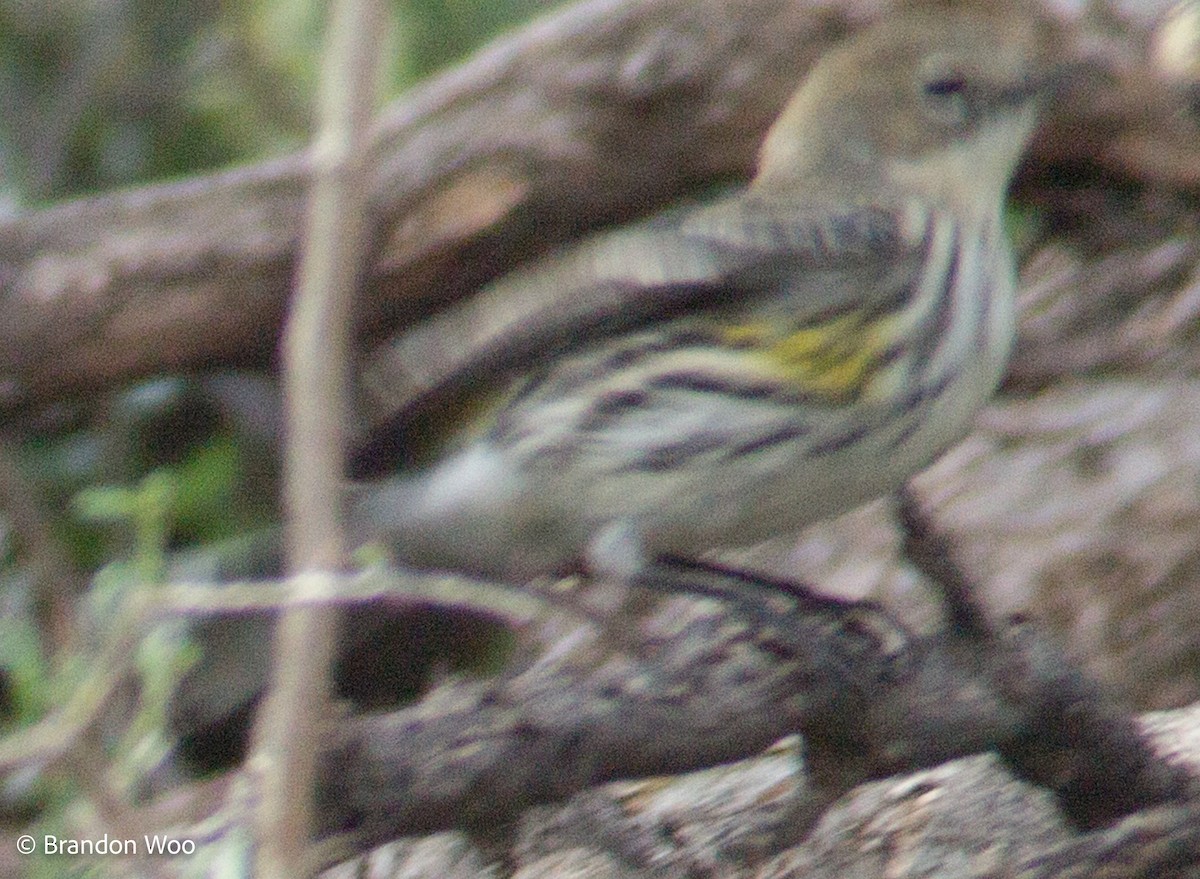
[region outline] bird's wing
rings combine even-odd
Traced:
[[[787,285],[789,302],[802,312],[817,314],[837,310],[863,297],[864,289],[894,294],[897,282],[883,278],[911,278],[919,262],[926,219],[919,209],[855,206],[833,210],[819,206],[802,209],[742,194],[703,208],[680,209],[595,237],[498,279],[471,298],[409,329],[362,366],[363,387],[376,411],[401,414],[448,390],[509,375],[530,364],[600,336],[692,310],[732,308]]]

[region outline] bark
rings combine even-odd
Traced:
[[[500,857],[527,875],[595,875],[654,876],[718,875],[1123,877],[1200,875],[1200,716],[1196,709],[1134,721],[1043,640],[1035,628],[1021,622],[993,634],[985,625],[961,627],[930,637],[912,636],[875,605],[819,597],[803,586],[690,570],[686,585],[722,602],[682,600],[660,608],[633,654],[615,655],[601,642],[576,642],[573,650],[488,682],[445,682],[419,704],[397,712],[346,720],[331,743],[320,800],[327,833],[343,833],[340,855],[400,836],[428,838],[398,843],[371,855],[380,871],[478,875],[489,857]],[[748,759],[792,731],[803,734],[803,774],[795,741]],[[946,568],[941,540],[933,541],[935,567]],[[602,782],[670,773],[671,780]],[[680,776],[676,774],[742,758],[741,762]],[[988,756],[948,761],[988,749]],[[888,776],[937,766],[902,778]]]

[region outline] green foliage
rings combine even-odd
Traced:
[[[31,203],[176,176],[297,150],[307,141],[327,5],[306,0],[252,0],[236,3],[169,3],[141,0],[121,4],[80,3],[75,0],[0,0],[0,202]],[[543,0],[393,0],[391,32],[385,57],[387,98],[434,71],[458,60],[499,31],[550,6]]]
[[[390,79],[393,90],[400,91],[407,85],[467,56],[470,52],[491,36],[552,6],[544,0],[503,0],[496,2],[481,0],[397,0],[396,15],[400,32],[400,46],[396,55],[398,62]]]
[[[74,506],[78,515],[86,521],[105,524],[129,525],[134,535],[135,570],[141,582],[150,583],[162,580],[166,559],[167,532],[177,490],[175,480],[168,470],[157,470],[144,477],[139,485],[133,488],[109,486],[96,486],[85,490],[76,497]]]
[[[48,670],[45,664],[38,634],[27,620],[12,616],[0,617],[0,666],[5,676],[5,688],[3,713],[0,717],[0,733],[31,723],[43,715],[49,705]]]
[[[33,433],[21,448],[23,463],[46,495],[51,510],[73,510],[80,515],[62,516],[57,523],[59,535],[80,568],[90,571],[117,556],[137,556],[139,547],[161,539],[172,549],[223,540],[268,525],[275,514],[278,450],[274,444],[275,417],[260,400],[274,394],[270,384],[250,376],[229,377],[220,388],[190,379],[149,380],[104,400],[68,431]],[[165,521],[166,535],[149,535],[140,530]],[[241,409],[260,415],[266,426],[249,424]],[[120,525],[132,515],[138,524],[132,531]],[[168,520],[155,518],[169,502],[171,514]]]
[[[307,140],[327,4],[281,0],[176,4],[139,0],[119,4],[65,0],[0,0],[0,212],[250,161],[301,149]],[[278,420],[261,401],[272,397],[205,383],[211,377],[154,379],[53,413],[27,431],[18,453],[54,515],[54,528],[78,567],[92,576],[78,607],[80,640],[68,656],[48,656],[32,608],[31,577],[9,553],[0,555],[0,735],[31,726],[67,705],[98,674],[105,644],[135,616],[140,601],[162,581],[175,552],[256,534],[276,516]],[[394,0],[385,72],[385,99],[394,96],[421,78],[462,58],[499,31],[548,7],[542,0]],[[138,639],[130,680],[138,686],[120,690],[121,706],[108,709],[122,722],[105,727],[109,777],[126,787],[137,784],[165,753],[169,697],[196,659],[196,650],[178,625],[161,625]],[[79,791],[69,773],[32,773],[22,791],[0,790],[0,812],[16,803],[30,833],[67,835],[78,826]],[[464,647],[412,665],[483,672],[499,665],[511,650],[511,632],[484,626],[481,631],[454,632]],[[93,864],[34,858],[26,864],[29,875],[91,875]]]
[[[106,775],[124,791],[131,791],[164,759],[170,747],[166,713],[171,695],[197,656],[181,622],[161,625],[138,637],[145,600],[165,576],[169,532],[176,502],[180,495],[177,477],[166,468],[151,471],[133,487],[95,486],[77,495],[72,508],[83,519],[132,532],[133,558],[115,560],[98,571],[78,610],[78,640],[71,654],[47,661],[37,632],[29,620],[18,614],[0,617],[0,666],[6,686],[4,734],[52,717],[60,724],[80,709],[74,707],[104,684],[129,680],[136,683],[134,690],[115,689],[120,708],[106,703],[105,746],[113,762]],[[27,829],[40,839],[44,834],[72,836],[57,832],[77,803],[76,781],[69,775],[34,775],[19,789],[4,789],[4,806],[9,813],[27,809],[37,816],[36,825]],[[124,652],[131,633],[136,645],[131,669],[111,665],[111,656]],[[42,875],[43,859],[35,858],[29,864],[29,875]],[[89,875],[86,863],[70,865],[82,875]]]

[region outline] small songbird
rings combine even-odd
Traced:
[[[505,389],[488,413],[460,430],[460,441],[430,468],[354,489],[350,512],[352,528],[390,544],[400,563],[519,580],[583,565],[626,578],[663,554],[686,558],[787,533],[895,490],[962,436],[1001,378],[1014,340],[1014,264],[1001,222],[1005,192],[1035,124],[1038,103],[1057,81],[1044,33],[1019,16],[959,9],[899,14],[853,37],[818,61],[766,137],[753,182],[736,194],[709,206],[683,208],[591,239],[500,279],[471,301],[416,328],[392,353],[411,365],[415,389],[454,345],[459,380]]]

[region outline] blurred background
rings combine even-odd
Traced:
[[[279,413],[274,379],[265,373],[220,372],[154,379],[45,411],[6,429],[0,521],[0,736],[43,717],[87,671],[52,666],[66,653],[54,634],[103,623],[132,568],[151,572],[182,551],[219,546],[272,525],[276,519]],[[327,7],[307,0],[201,0],[190,4],[148,0],[0,0],[0,217],[66,200],[286,155],[301,150],[312,136],[312,107]],[[380,102],[392,99],[413,83],[461,59],[496,34],[553,6],[544,0],[398,0],[392,4]],[[375,679],[391,704],[417,694],[431,668],[460,667],[485,648],[472,638],[472,619],[433,612],[405,629],[406,648],[389,664],[380,661],[381,620],[397,622],[377,610],[357,616],[358,649],[343,656],[341,680]],[[36,859],[13,864],[10,831],[66,832],[77,789],[72,779],[21,772],[0,780],[0,875],[62,875],[63,861]],[[202,728],[209,719],[197,701],[218,699],[217,714],[235,713],[231,734],[221,726],[185,743],[183,761],[198,772],[223,766],[241,749],[252,705],[227,698],[237,662],[205,673],[217,693],[201,692],[174,712]],[[167,626],[138,659],[144,687],[156,667],[166,688],[196,662],[220,662],[219,652],[202,660]],[[114,729],[106,746],[120,752],[140,740],[130,777],[158,763],[171,744],[146,731],[163,720],[160,691],[156,717],[142,716],[136,732]],[[63,608],[31,586],[49,564],[63,599],[92,596],[68,627],[62,623]],[[49,528],[38,548],[15,537],[14,515]],[[371,691],[345,694],[367,707],[377,698]],[[125,692],[120,705],[146,705]],[[238,562],[253,571],[261,559]],[[248,633],[262,644],[262,628]]]
[[[167,4],[146,0],[3,0],[0,4],[0,192],[7,209],[172,177],[290,152],[306,143],[326,7],[306,0],[261,0]],[[495,34],[557,4],[536,0],[394,0],[385,56],[383,98],[391,98],[419,79],[458,60]]]

